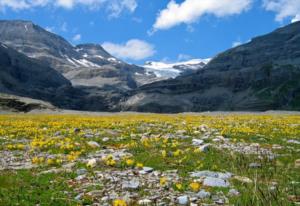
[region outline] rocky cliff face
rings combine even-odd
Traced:
[[[211,61],[204,69],[198,70],[196,74],[182,76],[175,79],[158,82],[142,86],[133,93],[129,93],[126,99],[121,103],[120,107],[125,110],[131,110],[153,112],[173,112],[219,110],[259,110],[286,109],[300,109],[300,22],[295,23],[279,29],[267,35],[255,38],[250,42],[220,54]]]

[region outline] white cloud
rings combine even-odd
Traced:
[[[153,56],[155,52],[154,46],[144,41],[136,39],[132,39],[123,44],[117,44],[109,42],[106,42],[102,44],[103,48],[113,55],[119,58],[123,59],[140,60]]]
[[[74,41],[80,41],[81,39],[81,34],[77,34],[71,39]]]
[[[108,9],[110,12],[110,17],[112,17],[112,18],[120,16],[121,13],[125,10],[127,10],[132,13],[133,12],[134,12],[137,7],[137,3],[136,0],[109,0]]]
[[[167,6],[167,8],[161,11],[158,15],[155,23],[153,27],[155,31],[156,30],[163,29],[168,29],[175,26],[183,23],[186,24],[190,24],[197,21],[200,17],[204,15],[209,14],[219,17],[230,16],[230,15],[239,14],[244,11],[250,8],[251,4],[253,0],[197,0],[186,0],[180,4],[175,2],[175,0],[171,0]]]
[[[300,0],[264,0],[264,4],[263,5],[266,10],[276,12],[276,21],[282,21],[286,18],[291,17],[293,18],[292,21],[293,22],[300,20]]]
[[[185,54],[179,54],[177,58],[177,61],[184,61],[192,59],[193,57],[189,55]]]
[[[41,7],[50,6],[58,7],[66,9],[71,9],[76,6],[83,6],[93,10],[103,7],[109,12],[109,16],[112,17],[119,17],[122,12],[127,11],[131,13],[134,12],[138,5],[136,1],[137,0],[0,0],[0,10],[4,10],[8,8],[15,10],[22,10],[29,9],[37,7]]]

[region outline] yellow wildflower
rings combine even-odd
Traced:
[[[113,201],[113,206],[127,206],[126,201],[119,199]]]
[[[180,183],[176,183],[175,185],[177,189],[178,190],[182,190],[183,188],[182,184]]]
[[[160,180],[160,184],[161,186],[165,186],[167,183],[167,178],[165,177],[161,177]]]
[[[191,182],[193,183],[189,183],[191,184],[189,185],[192,191],[197,192],[199,191],[201,186],[200,183],[196,182]]]
[[[145,166],[141,163],[137,163],[136,166],[138,168],[143,168]]]
[[[127,159],[126,161],[126,165],[129,166],[133,166],[134,162],[135,161],[131,159]]]

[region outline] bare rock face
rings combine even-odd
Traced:
[[[240,110],[261,111],[277,109],[294,110],[300,109],[300,32],[300,22],[296,22],[264,36],[255,38],[249,43],[233,48],[218,55],[213,59],[202,69],[193,74],[189,75],[181,76],[175,79],[162,81],[142,86],[133,92],[129,93],[126,99],[121,103],[121,107],[125,110],[131,110],[149,112],[172,112],[224,110]]]

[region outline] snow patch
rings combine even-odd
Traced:
[[[147,72],[151,72],[155,74],[157,77],[162,78],[174,78],[176,77],[186,70],[195,70],[203,68],[211,59],[192,59],[192,60],[181,62],[172,63],[158,62],[146,62],[146,63],[143,67],[145,68]]]

